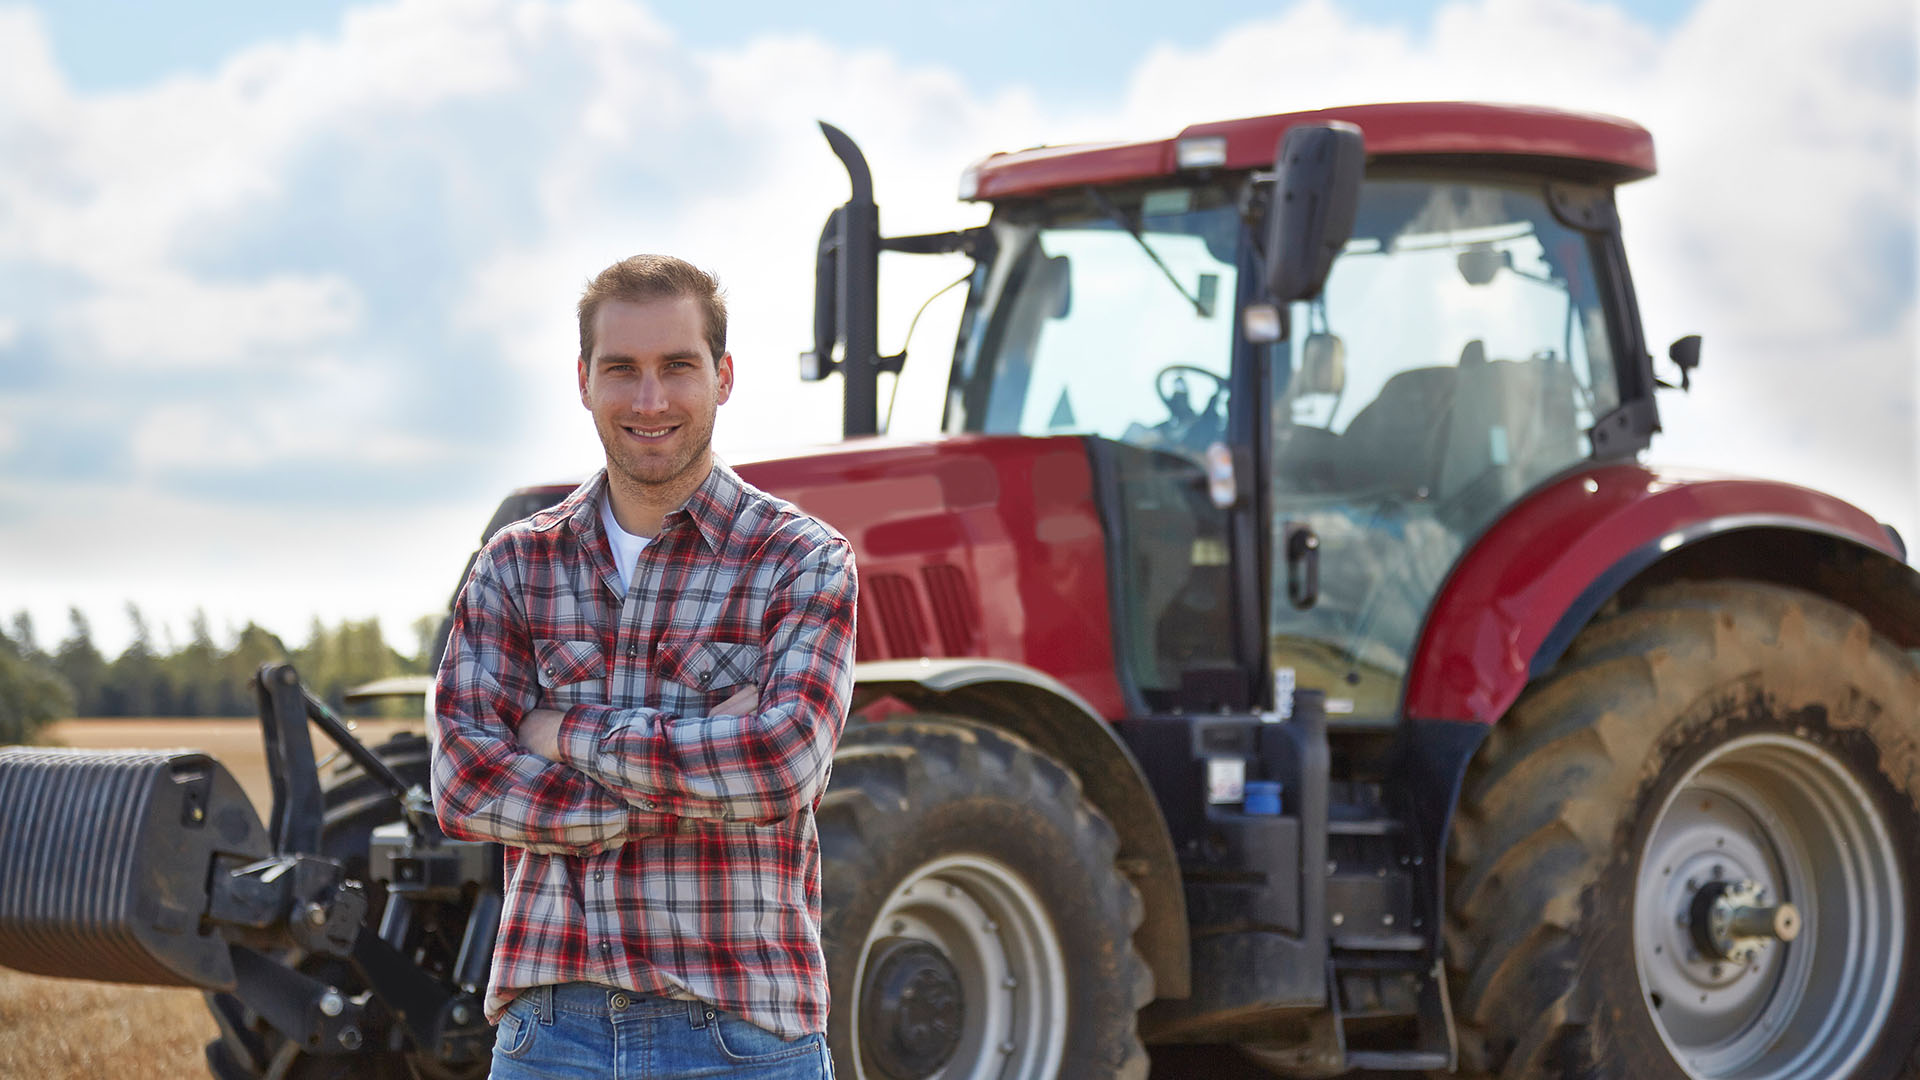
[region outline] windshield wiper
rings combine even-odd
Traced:
[[[1131,236],[1183,298],[1187,300],[1201,318],[1210,318],[1212,314],[1209,305],[1187,291],[1176,276],[1149,244],[1141,231],[1126,214],[1110,201],[1099,188],[1089,185],[1085,190],[1102,212]]]

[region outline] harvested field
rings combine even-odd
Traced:
[[[32,976],[0,968],[0,1080],[75,1080],[127,1076],[198,1078],[207,1075],[202,1053],[216,1031],[197,990],[125,986]],[[206,751],[223,763],[236,777],[264,820],[271,800],[258,720],[154,719],[73,720],[52,727],[44,741],[81,748],[190,748]],[[360,738],[376,745],[394,731],[419,727],[418,721],[357,721]],[[324,757],[333,745],[315,729],[315,752]]]

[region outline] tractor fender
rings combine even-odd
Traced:
[[[1433,871],[1434,927],[1442,923],[1438,909],[1447,840],[1467,766],[1493,726],[1532,681],[1549,672],[1579,633],[1616,597],[1669,581],[1732,578],[1795,586],[1838,601],[1861,613],[1880,633],[1904,648],[1920,647],[1920,574],[1905,563],[1898,538],[1862,511],[1823,493],[1774,482],[1679,477],[1632,464],[1583,470],[1550,485],[1507,513],[1460,559],[1428,616],[1406,691],[1400,781],[1410,793],[1419,849]]]
[[[1409,668],[1401,714],[1414,722],[1443,721],[1491,724],[1506,712],[1531,680],[1552,667],[1576,634],[1621,590],[1647,575],[1741,577],[1796,585],[1851,604],[1891,639],[1909,648],[1920,633],[1920,586],[1892,534],[1867,514],[1835,497],[1784,483],[1678,474],[1634,464],[1596,466],[1565,475],[1516,505],[1461,556],[1428,613]]]
[[[875,661],[855,664],[854,712],[885,698],[894,698],[915,712],[940,713],[963,717],[1014,734],[1068,768],[1080,781],[1084,796],[1112,823],[1119,840],[1119,868],[1138,889],[1144,906],[1144,918],[1134,942],[1154,974],[1156,998],[1183,998],[1189,995],[1191,978],[1188,927],[1182,880],[1167,823],[1139,764],[1109,724],[1078,694],[1045,672],[1013,662],[978,657]]]

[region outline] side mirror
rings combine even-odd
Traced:
[[[1349,123],[1335,121],[1289,128],[1276,150],[1275,183],[1266,233],[1267,289],[1272,302],[1282,306],[1319,295],[1334,260],[1345,246],[1354,224],[1365,154],[1361,129]]]
[[[1690,375],[1699,365],[1702,340],[1700,335],[1694,334],[1681,337],[1671,344],[1669,350],[1669,357],[1681,371],[1681,389],[1690,390]]]

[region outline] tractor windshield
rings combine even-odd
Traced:
[[[1388,720],[1397,708],[1401,678],[1427,608],[1460,550],[1527,490],[1587,456],[1586,432],[1619,398],[1592,240],[1554,219],[1540,185],[1407,179],[1365,183],[1353,237],[1335,263],[1320,302],[1293,306],[1292,339],[1272,347],[1269,370],[1275,551],[1285,551],[1284,532],[1310,528],[1319,539],[1320,602],[1304,611],[1288,602],[1282,567],[1271,602],[1273,661],[1281,678],[1328,690],[1330,712],[1350,711],[1356,719]]]
[[[995,216],[997,257],[976,282],[947,411],[947,430],[1036,435],[1083,433],[1197,457],[1225,435],[1226,389],[1233,342],[1240,218],[1224,191],[1173,188],[1129,194],[1090,192],[1026,211]]]

